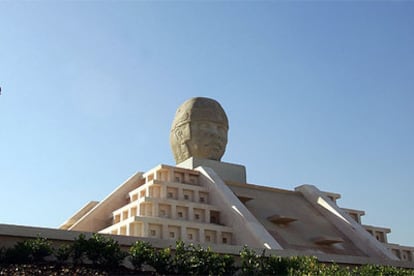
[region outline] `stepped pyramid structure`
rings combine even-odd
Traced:
[[[136,173],[100,202],[91,202],[86,205],[59,227],[63,230],[83,231],[148,238],[171,242],[177,240],[211,246],[222,251],[230,252],[232,247],[247,245],[251,247],[272,250],[281,255],[315,255],[321,260],[350,264],[374,263],[387,264],[405,263],[412,268],[414,248],[387,243],[387,236],[391,229],[365,225],[360,222],[365,211],[341,208],[337,204],[340,194],[321,191],[313,185],[302,185],[290,191],[247,183],[245,166],[220,161],[224,153],[227,142],[228,120],[224,111],[217,101],[206,98],[192,98],[179,107],[172,125],[170,140],[172,150],[177,164],[173,166],[167,165],[160,165],[144,173]]]

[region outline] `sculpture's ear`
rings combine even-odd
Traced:
[[[184,138],[183,136],[183,132],[181,128],[179,127],[177,127],[174,132],[176,139],[180,144],[182,142]]]

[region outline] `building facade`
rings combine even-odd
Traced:
[[[94,232],[116,235],[150,238],[154,240],[172,242],[177,240],[209,246],[232,248],[246,245],[258,249],[276,250],[278,254],[293,255],[313,255],[325,260],[351,264],[364,263],[413,262],[413,254],[414,248],[388,243],[387,235],[391,229],[362,224],[361,218],[365,211],[341,208],[336,203],[341,195],[335,193],[320,191],[317,187],[310,185],[302,185],[291,191],[247,183],[245,166],[220,161],[227,143],[228,119],[219,103],[211,99],[198,97],[190,99],[182,104],[177,111],[170,131],[170,143],[177,166],[160,165],[144,173],[137,173],[130,178],[100,202],[92,201],[87,204],[59,227],[63,230]]]
[[[258,248],[304,252],[309,255],[320,254],[327,254],[349,258],[366,257],[376,259],[380,262],[385,259],[413,262],[414,248],[395,244],[389,244],[387,238],[390,229],[361,224],[364,211],[337,207],[339,194],[321,191],[310,185],[299,186],[293,191],[245,183],[245,170],[243,166],[216,161],[191,158],[176,166],[160,165],[144,173],[138,173],[129,179],[101,202],[91,202],[64,223],[61,229],[150,238],[171,241],[182,240],[188,243],[208,245],[248,246]]]

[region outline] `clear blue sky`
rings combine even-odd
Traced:
[[[0,223],[57,227],[89,200],[100,200],[137,171],[146,171],[161,163],[175,165],[169,146],[169,130],[176,108],[189,97],[204,96],[218,100],[226,111],[230,121],[229,142],[223,161],[246,165],[249,183],[291,189],[305,183],[316,185],[319,189],[343,194],[338,204],[342,207],[366,210],[363,223],[392,228],[390,242],[414,246],[414,144],[414,1],[279,2],[231,1],[175,2],[115,1],[19,2],[0,2],[0,84],[2,88],[0,99]]]

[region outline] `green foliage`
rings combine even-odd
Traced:
[[[46,257],[52,254],[53,252],[52,246],[50,240],[49,242],[46,238],[38,237],[35,239],[31,239],[23,242],[27,248],[29,248],[31,260],[35,262],[43,261],[45,257]]]
[[[189,260],[187,260],[189,254],[184,242],[180,240],[176,241],[175,252],[175,253],[172,259],[172,265],[175,273],[188,274],[189,269],[190,271],[189,264]]]
[[[383,276],[414,276],[414,270],[412,269],[406,269],[389,266],[371,265],[365,265],[360,267],[356,267],[353,271],[353,275],[362,276],[378,276],[376,275]]]
[[[288,274],[288,268],[294,266],[298,266],[295,259],[282,258],[278,256],[266,256],[264,249],[259,256],[254,250],[250,249],[245,245],[240,252],[241,262],[241,266],[240,270],[242,275],[264,275],[262,274],[271,275],[280,274],[284,275]]]
[[[138,241],[130,247],[129,253],[131,257],[131,262],[137,270],[141,270],[143,264],[150,264],[154,249],[152,247],[150,243],[142,241]]]
[[[85,236],[84,234],[80,234],[74,241],[72,244],[71,249],[73,250],[71,250],[73,261],[75,264],[84,263],[86,259],[86,253],[88,249],[88,241]]]
[[[215,253],[209,248],[203,248],[199,245],[195,246],[192,244],[185,246],[184,242],[178,241],[176,244],[176,248],[173,261],[174,272],[180,275],[228,275],[233,274],[235,270],[234,265],[234,259],[228,255]]]
[[[218,271],[217,275],[232,275],[234,274],[236,270],[234,257],[231,256],[227,254],[217,254],[218,256],[218,260],[216,265],[219,272]]]
[[[222,255],[214,252],[212,252],[210,248],[205,249],[199,246],[191,248],[193,252],[192,257],[190,257],[190,268],[191,266],[190,275],[229,275],[235,272],[234,262],[234,258],[230,257],[229,255],[223,254]]]
[[[242,264],[240,268],[241,275],[293,275],[291,276],[300,275],[316,275],[327,276],[336,275],[340,276],[353,275],[348,268],[339,266],[335,264],[322,264],[317,261],[316,257],[300,256],[287,257],[273,256],[275,255],[266,256],[265,251],[260,255],[251,249],[245,246],[240,253]]]
[[[151,251],[151,256],[149,261],[149,265],[151,265],[156,271],[159,275],[170,275],[175,274],[175,272],[171,254],[171,250],[170,248],[167,248],[163,249],[155,250]]]
[[[260,268],[260,256],[256,254],[256,252],[244,245],[240,253],[241,263],[242,261],[241,271],[242,275],[257,275],[261,273]]]
[[[174,253],[171,248],[159,249],[152,248],[150,244],[142,241],[138,241],[130,248],[131,261],[136,269],[141,269],[143,264],[147,264],[153,267],[158,275],[229,275],[233,274],[235,270],[234,265],[234,259],[228,255],[220,254],[212,252],[210,248],[205,249],[200,246],[195,246],[191,244],[187,246],[181,241],[177,241]]]
[[[123,252],[122,252],[118,243],[111,238],[107,238],[102,235],[98,234],[93,234],[91,238],[87,239],[84,234],[80,234],[78,238],[73,242],[71,250],[67,249],[72,253],[73,261],[76,263],[86,263],[88,259],[95,265],[100,265],[106,267],[115,267],[119,266],[122,261],[127,255]]]
[[[30,250],[24,242],[19,242],[14,245],[14,247],[6,249],[4,253],[4,259],[6,263],[14,263],[18,264],[25,263],[29,263],[30,261]]]
[[[48,240],[44,238],[38,237],[39,238],[17,242],[12,248],[4,249],[2,255],[3,262],[10,263],[24,263],[39,262],[44,260],[44,258],[52,254],[53,252],[51,244]]]
[[[6,262],[5,257],[6,252],[6,248],[5,247],[1,247],[0,250],[0,264],[2,264]]]
[[[395,276],[414,276],[414,270],[388,266],[370,265],[359,266],[353,269],[335,264],[329,264],[319,263],[316,257],[301,256],[287,257],[268,255],[263,251],[259,254],[246,246],[240,251],[240,267],[235,267],[235,258],[229,255],[215,253],[209,248],[204,248],[198,245],[187,245],[182,241],[177,241],[175,251],[170,248],[160,249],[153,248],[149,242],[137,241],[129,250],[130,259],[136,270],[141,271],[144,264],[152,266],[158,275],[290,275],[349,276]],[[94,233],[88,240],[82,233],[69,245],[63,245],[53,252],[51,243],[47,239],[39,237],[34,239],[18,242],[11,248],[0,248],[0,264],[19,264],[38,263],[44,261],[46,257],[54,253],[58,262],[62,263],[71,258],[75,264],[84,264],[91,263],[98,267],[111,269],[117,268],[128,254],[121,251],[119,244],[111,238]]]
[[[288,275],[288,272],[289,266],[293,266],[295,263],[289,258],[283,258],[279,256],[274,256],[273,255],[266,257],[262,257],[262,261],[261,263],[262,273],[268,275]]]
[[[64,244],[66,245],[61,245],[55,252],[55,254],[56,258],[59,263],[63,263],[69,259],[70,255],[71,255],[73,250],[71,245],[68,245]]]
[[[108,237],[108,238],[98,234],[93,234],[91,238],[88,241],[88,246],[86,254],[89,259],[95,264],[101,265],[109,267],[115,267],[119,266],[123,259],[125,258],[126,254],[122,252],[118,243],[114,240]]]
[[[324,274],[320,274],[320,265],[318,262],[316,257],[300,256],[289,257],[287,264],[287,268],[289,275],[322,275]]]
[[[232,274],[234,271],[234,259],[229,256],[224,254],[222,255],[212,252],[210,248],[205,249],[199,246],[195,247],[190,245],[189,252],[193,254],[189,257],[190,268],[189,275],[217,275]]]

